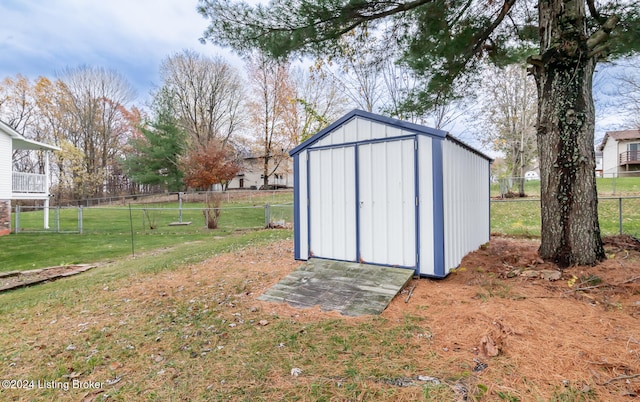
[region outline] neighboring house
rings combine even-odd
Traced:
[[[44,200],[44,227],[48,229],[49,184],[49,159],[48,154],[45,158],[44,174],[38,174],[13,171],[13,163],[12,159],[13,151],[18,150],[53,151],[61,148],[27,139],[5,123],[0,120],[0,235],[5,235],[11,233],[11,200]]]
[[[602,151],[597,151],[595,153],[595,157],[596,167],[595,169],[596,173],[596,177],[603,177],[603,155]]]
[[[264,168],[264,158],[251,155],[243,158],[241,169],[233,180],[228,184],[228,189],[261,189],[264,184],[264,178],[263,174]],[[274,174],[270,176],[268,181],[270,189],[277,188],[288,188],[293,186],[292,163],[292,158],[286,157],[280,164]],[[270,169],[274,169],[271,164]]]
[[[538,172],[534,170],[530,171],[527,171],[525,174],[525,180],[527,181],[540,180],[540,177]]]
[[[602,171],[603,177],[612,177],[636,175],[640,175],[640,130],[634,130],[612,131],[606,133],[601,144],[598,146],[597,151],[602,151]]]

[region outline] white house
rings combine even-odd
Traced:
[[[27,139],[5,123],[0,120],[0,235],[5,235],[11,232],[11,200],[44,200],[44,227],[48,229],[49,185],[49,161],[48,152],[45,158],[44,174],[38,174],[13,171],[12,155],[15,150],[53,151],[61,149],[58,147]]]
[[[463,256],[489,241],[489,196],[490,158],[443,131],[355,109],[289,152],[294,158],[294,257],[299,260],[318,258],[406,268],[421,276],[443,277],[460,264]]]
[[[530,171],[527,171],[525,174],[525,180],[528,181],[539,180],[540,178],[540,177],[538,172],[534,170]]]
[[[241,169],[233,180],[229,181],[228,189],[261,189],[264,184],[263,174],[264,164],[264,158],[251,155],[243,157]],[[293,186],[292,158],[286,156],[280,163],[274,174],[270,176],[268,181],[270,188],[266,189],[289,188]]]
[[[615,131],[607,132],[604,137],[602,143],[598,146],[597,151],[602,151],[602,177],[614,177],[634,175],[640,175],[640,130],[636,129],[632,130]]]

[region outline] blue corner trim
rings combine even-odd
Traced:
[[[420,261],[421,257],[420,248],[420,227],[420,204],[421,200],[419,198],[420,191],[419,182],[419,160],[418,139],[416,135],[414,138],[414,198],[418,202],[414,202],[415,206],[415,214],[414,218],[415,222],[415,248],[416,252],[415,271],[415,275],[420,275]]]
[[[443,185],[443,140],[434,140],[432,144],[433,193],[433,228],[434,250],[434,275],[438,277],[445,277],[445,257],[444,220]]]
[[[296,260],[300,260],[300,218],[301,220],[300,211],[300,184],[299,155],[296,155],[293,159],[294,188],[294,257]]]
[[[307,151],[306,156],[306,193],[302,195],[307,197],[307,256],[304,257],[308,258],[312,257],[311,252],[312,252],[311,247],[311,211],[310,206],[311,202],[310,191],[310,155]]]
[[[359,159],[359,146],[356,144],[354,148],[355,174],[355,214],[356,236],[355,242],[356,246],[356,262],[361,262],[361,251],[360,242],[361,238],[360,229],[360,182]]]
[[[490,241],[491,235],[491,221],[492,223],[491,216],[491,166],[492,162],[490,162],[487,167],[488,171],[488,177],[489,179],[487,183],[488,189],[488,198],[487,202],[488,214],[488,220],[489,224],[488,229],[488,234],[487,239],[489,239]]]

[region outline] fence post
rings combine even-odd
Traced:
[[[268,228],[271,221],[270,216],[270,204],[265,204],[265,228]]]
[[[617,200],[619,200],[619,234],[622,235],[623,233],[623,221],[622,202],[622,197],[621,197]]]
[[[83,232],[83,207],[81,206],[79,206],[78,211],[78,230],[81,235]]]
[[[20,205],[16,205],[15,210],[15,228],[14,233],[17,234],[19,233],[20,227]]]

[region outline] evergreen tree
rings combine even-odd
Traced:
[[[185,133],[178,128],[175,122],[168,118],[162,117],[148,127],[140,128],[142,136],[131,140],[130,144],[134,152],[128,154],[124,163],[128,175],[136,182],[142,184],[163,185],[168,191],[178,191],[183,189],[183,173],[180,167],[179,160],[185,149]]]

